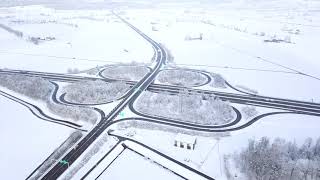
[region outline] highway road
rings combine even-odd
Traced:
[[[100,122],[84,137],[79,142],[75,148],[70,150],[61,160],[65,160],[71,165],[75,162],[84,151],[108,128],[112,125],[119,122],[137,120],[143,122],[154,123],[197,131],[206,132],[228,132],[242,129],[249,126],[264,117],[279,114],[295,113],[316,116],[320,116],[320,104],[316,103],[293,100],[256,95],[244,92],[232,87],[230,84],[226,84],[235,90],[244,94],[229,93],[216,91],[211,91],[172,85],[155,84],[153,83],[162,66],[167,61],[167,54],[161,46],[138,29],[133,26],[125,20],[118,16],[126,24],[140,35],[152,45],[155,51],[155,56],[156,62],[154,68],[148,73],[138,82],[130,81],[125,81],[132,87],[121,99],[118,105],[106,116],[100,109],[94,108],[101,116]],[[178,121],[173,119],[145,114],[135,110],[133,105],[136,99],[140,96],[142,92],[147,90],[156,93],[161,93],[166,92],[175,95],[186,89],[191,93],[199,93],[211,96],[216,96],[225,101],[228,101],[233,103],[250,105],[275,109],[284,110],[284,112],[275,112],[263,114],[256,117],[244,124],[234,127],[230,127],[237,124],[241,119],[241,114],[238,110],[233,108],[237,116],[235,120],[227,124],[221,125],[204,125]],[[37,76],[45,78],[53,81],[72,82],[87,80],[95,80],[99,79],[107,81],[112,81],[111,79],[107,79],[91,77],[85,77],[73,75],[28,71],[0,69],[0,74],[17,74]],[[0,94],[9,98],[29,108],[32,113],[40,118],[58,123],[66,124],[69,126],[77,129],[80,128],[77,124],[71,124],[62,120],[51,118],[43,113],[37,106],[16,98],[0,90]],[[61,174],[65,172],[69,166],[57,163],[43,175],[40,179],[57,179]],[[127,106],[135,113],[145,118],[130,118],[114,121],[120,112]],[[63,103],[65,104],[91,106],[101,104],[82,104],[70,103],[65,100],[63,95],[57,98],[57,91],[59,87],[56,83],[52,82],[56,88],[52,96],[52,101],[56,103]],[[173,161],[175,160],[166,156],[160,152],[155,152]],[[211,82],[211,77],[207,75],[208,80],[205,84]],[[212,179],[210,176],[206,178]]]
[[[167,126],[167,128],[173,127],[182,128],[188,130],[192,130],[199,133],[203,132],[206,133],[226,132],[229,132],[241,130],[248,127],[253,124],[266,117],[281,114],[296,114],[293,112],[271,112],[269,113],[261,114],[242,124],[237,126],[221,128],[204,128],[193,126],[188,126],[181,124],[173,123],[169,121],[159,121],[155,119],[147,118],[136,117],[134,118],[125,118],[114,121],[110,124],[110,126],[121,122],[127,122],[134,121],[148,123],[154,124],[158,124],[163,126]],[[155,129],[157,129],[157,126],[155,126]]]
[[[138,141],[134,139],[128,137],[115,134],[113,134],[113,130],[109,130],[111,131],[107,133],[111,136],[116,137],[119,141],[98,161],[96,163],[91,169],[86,172],[81,179],[81,180],[90,179],[99,179],[99,178],[119,156],[123,151],[123,150],[128,149],[132,150],[146,158],[150,159],[156,163],[159,163],[153,159],[149,155],[149,157],[144,156],[144,154],[138,152],[127,145],[127,141],[143,147],[144,149],[149,150],[158,155],[176,164],[176,166],[180,166],[179,169],[183,168],[184,169],[196,174],[200,179],[204,179],[213,180],[215,179],[211,177],[179,161],[171,157],[170,157],[163,153]],[[96,174],[92,175],[91,174],[105,159],[110,153],[115,150],[118,145],[122,145],[124,148],[122,151],[117,153],[117,155],[104,169],[96,178]],[[159,165],[184,179],[188,179],[186,175],[177,172],[171,168],[166,164],[159,164]],[[135,119],[132,119],[128,118],[128,119],[114,121],[109,125],[114,125],[125,120],[131,121]]]
[[[316,116],[320,116],[320,104],[316,103],[295,100],[280,98],[271,97],[258,95],[244,94],[231,93],[216,91],[205,90],[190,88],[180,86],[157,84],[151,84],[146,90],[159,93],[164,92],[168,92],[172,94],[176,94],[180,91],[186,89],[191,93],[200,93],[208,95],[216,96],[223,100],[228,101],[233,103],[250,105],[254,106],[270,108],[282,110],[295,112],[303,114]],[[79,76],[69,75],[50,73],[49,74],[45,73],[27,71],[13,70],[0,70],[0,73],[11,74],[19,74],[39,76],[53,80],[71,82],[82,80],[93,80],[100,79],[102,78],[83,77]],[[125,82],[133,86],[136,82],[128,81]]]
[[[200,177],[204,179],[213,180],[214,180],[213,178],[199,171],[188,166],[181,162],[176,160],[171,157],[170,157],[165,154],[142,143],[133,139],[127,137],[116,135],[117,134],[107,133],[110,135],[116,137],[122,142],[124,142],[123,144],[125,144],[125,142],[125,141],[129,141],[139,145],[146,149],[147,149],[173,162],[177,165],[190,171],[196,174]],[[177,175],[186,179],[187,178],[184,174],[180,174],[176,172],[173,171]],[[172,171],[172,170],[164,165],[160,165],[162,166]],[[132,149],[130,150],[136,151],[125,145],[125,146],[123,147],[127,148]],[[150,158],[149,156],[148,158]]]
[[[148,86],[152,83],[156,76],[162,65],[166,60],[166,53],[162,47],[142,32],[130,24],[125,20],[118,16],[120,19],[145,39],[154,47],[156,55],[156,63],[155,67],[136,84],[133,87],[129,92],[129,95],[125,98],[107,115],[105,119],[98,123],[95,128],[94,128],[77,144],[76,148],[69,151],[62,159],[70,163],[68,165],[72,165],[83,152],[108,128],[111,121],[115,119],[122,110],[124,108],[132,101],[133,101],[140,95],[142,91],[146,90]],[[49,180],[56,179],[69,167],[60,163],[58,163],[47,172],[45,174],[41,179],[45,179]]]
[[[181,68],[180,69],[176,68],[171,68],[169,69],[165,69],[159,70],[159,74],[160,73],[164,71],[168,71],[183,70],[185,71],[197,73],[205,78],[205,80],[204,81],[197,84],[195,84],[191,86],[186,86],[189,87],[200,87],[209,84],[212,80],[211,76],[207,74],[209,73],[204,71],[191,69]],[[103,80],[109,81],[107,82],[118,81],[122,79],[114,79],[110,77],[106,77],[104,74],[104,72],[106,68],[103,69],[102,68],[98,74]],[[132,84],[137,83],[134,81],[122,80],[125,82]],[[185,85],[184,87],[186,87]]]
[[[215,91],[204,90],[172,85],[152,84],[146,89],[150,91],[159,93],[164,92],[168,92],[172,94],[176,94],[180,91],[186,89],[191,93],[200,93],[208,95],[216,96],[223,100],[228,101],[233,103],[251,105],[261,107],[271,108],[276,109],[288,111],[296,112],[308,115],[320,116],[320,104],[316,103],[295,100],[279,98],[264,96],[248,94],[243,94],[231,93]],[[52,73],[34,72],[30,71],[8,70],[0,70],[0,73],[21,74],[39,76],[53,80],[62,81],[73,82],[81,80],[91,80],[102,79],[100,78],[85,77],[70,75],[58,74]],[[125,82],[133,86],[137,82],[129,81]]]
[[[141,112],[137,111],[134,107],[134,103],[132,102],[130,102],[129,107],[132,112],[142,117],[157,120],[160,122],[169,122],[181,125],[183,125],[191,127],[203,128],[210,129],[227,127],[232,126],[236,124],[241,121],[242,116],[239,110],[233,107],[232,107],[234,111],[235,116],[234,120],[228,123],[220,125],[212,125],[196,124],[189,122],[179,120],[166,117],[151,115]]]
[[[42,109],[37,106],[31,103],[25,101],[19,98],[2,91],[0,91],[0,95],[5,97],[22,105],[28,109],[33,115],[42,120],[58,124],[68,127],[78,130],[86,132],[88,130],[83,129],[81,125],[68,121],[62,119],[58,119],[50,116],[46,114]]]
[[[186,89],[191,93],[199,93],[207,95],[216,96],[220,98],[221,100],[228,101],[232,103],[249,105],[269,108],[282,110],[296,112],[303,114],[316,116],[320,116],[320,104],[308,102],[293,100],[278,98],[263,96],[258,96],[246,95],[230,93],[214,91],[203,90],[178,87],[172,87],[160,85],[153,85],[148,88],[149,91],[157,93],[161,93],[165,91],[171,94],[178,94],[181,90]]]
[[[71,105],[84,106],[95,106],[102,105],[114,102],[114,101],[123,99],[128,96],[130,91],[127,91],[125,94],[118,98],[114,100],[106,101],[108,102],[92,103],[79,103],[71,102],[67,100],[66,99],[66,93],[61,94],[58,99],[59,99],[59,101],[65,104]],[[134,86],[130,86],[130,90],[132,87]]]
[[[226,132],[235,131],[243,129],[251,125],[261,119],[267,116],[270,116],[280,114],[289,114],[293,112],[271,112],[273,113],[268,113],[260,115],[247,122],[244,124],[237,127],[226,128],[220,129],[205,129],[194,127],[187,127],[183,125],[176,124],[169,122],[161,122],[153,119],[143,118],[126,118],[114,121],[110,123],[110,127],[112,128],[111,126],[119,123],[127,121],[131,122],[134,121],[145,122],[153,124],[157,123],[166,126],[170,127],[174,126],[175,127],[187,129],[195,131],[208,132],[206,133]],[[125,141],[131,141],[144,147],[172,161],[183,167],[188,169],[193,172],[196,173],[205,179],[213,179],[213,178],[202,173],[196,170],[191,168],[184,164],[164,154],[133,139],[128,138],[117,135],[109,134],[115,136],[119,139],[119,142],[115,145],[119,145]],[[101,158],[81,179],[83,180],[87,178],[92,171],[99,165],[116,146],[114,146],[110,151],[106,153],[106,155]],[[182,174],[178,174],[169,168],[163,167],[165,168],[171,171],[172,171],[179,176],[185,179],[188,179]],[[96,178],[97,180],[99,177],[103,172]],[[107,168],[111,165],[109,165],[105,168]]]

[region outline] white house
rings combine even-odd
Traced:
[[[191,34],[187,34],[185,37],[186,42],[187,41],[196,40],[203,40],[203,33],[189,33]]]
[[[186,149],[194,150],[196,142],[196,137],[184,134],[179,133],[175,138],[174,142],[174,146]]]
[[[158,31],[158,28],[156,26],[152,26],[152,31]]]

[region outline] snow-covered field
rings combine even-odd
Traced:
[[[114,62],[149,62],[153,55],[153,49],[143,38],[139,36],[127,26],[115,18],[109,10],[57,10],[40,6],[1,8],[0,10],[1,24],[5,25],[24,34],[21,38],[0,28],[0,59],[1,57],[0,67],[5,68],[42,71],[51,72],[59,72],[66,73],[68,68],[77,68],[81,70],[91,68],[96,66]],[[42,38],[51,37],[56,38],[51,41],[40,41],[38,46],[27,40],[30,37]]]
[[[39,165],[62,143],[66,140],[73,130],[63,126],[50,123],[37,118],[25,107],[0,95],[0,102],[1,106],[0,111],[1,116],[0,121],[1,124],[0,129],[0,139],[1,143],[0,158],[2,162],[0,166],[0,179],[24,179],[31,174],[32,171]]]
[[[319,133],[318,131],[320,122],[320,118],[311,116],[288,114],[277,115],[266,117],[249,127],[238,131],[232,132],[230,136],[222,137],[219,140],[215,138],[197,136],[197,141],[195,150],[186,150],[178,148],[173,145],[176,134],[162,131],[139,129],[131,128],[120,133],[125,134],[129,134],[134,135],[133,138],[172,157],[184,163],[217,179],[225,179],[223,159],[225,155],[232,154],[239,151],[247,146],[249,139],[259,139],[265,136],[273,139],[278,138],[282,138],[288,141],[294,141],[298,144],[301,145],[307,137],[315,139],[319,137]],[[148,135],[152,133],[152,137]],[[297,133],[298,131],[302,133]]]
[[[242,1],[214,2],[207,6],[202,4],[190,9],[190,4],[181,5],[177,7],[169,3],[165,6],[160,5],[154,9],[130,9],[122,13],[126,16],[137,26],[153,38],[166,45],[173,55],[175,63],[186,67],[206,70],[219,73],[229,82],[233,85],[243,85],[256,90],[263,95],[289,98],[309,101],[313,100],[320,101],[318,94],[320,87],[319,78],[320,78],[318,58],[319,58],[317,43],[320,39],[318,35],[320,31],[320,1],[306,1],[296,0],[292,1],[278,0],[276,1]],[[290,39],[290,43],[283,42],[277,43],[263,41],[271,38],[280,39]],[[293,87],[298,92],[292,91]],[[196,39],[202,36],[202,40]]]
[[[117,180],[126,179],[136,179],[145,180],[154,179],[158,177],[162,179],[175,180],[181,179],[180,177],[152,162],[130,150],[125,150],[113,163],[109,168],[109,169],[102,174],[99,178],[100,179],[113,179]],[[130,169],[130,171],[126,170]]]
[[[43,71],[65,73],[69,70],[75,71],[88,69],[109,64],[129,63],[133,61],[140,63],[150,63],[153,56],[153,49],[150,44],[112,14],[113,10],[156,41],[164,45],[174,60],[172,66],[197,69],[219,74],[235,87],[242,87],[256,91],[261,95],[301,100],[320,103],[320,71],[318,43],[320,39],[320,0],[275,0],[271,1],[249,0],[233,0],[219,1],[207,0],[179,2],[161,1],[156,0],[134,2],[118,1],[106,2],[98,0],[66,0],[67,7],[57,6],[62,0],[50,4],[49,0],[27,0],[25,4],[34,4],[30,6],[6,7],[12,5],[23,5],[21,1],[0,2],[0,68]],[[223,157],[245,148],[249,139],[259,139],[264,136],[274,139],[278,137],[301,144],[308,136],[314,139],[319,137],[320,117],[292,114],[283,114],[265,117],[247,128],[232,132],[227,136],[218,138],[197,136],[198,140],[194,151],[183,150],[173,146],[175,134],[170,132],[132,128],[118,131],[124,134],[133,134],[133,138],[216,179],[225,179]],[[72,131],[65,127],[39,120],[24,107],[12,101],[0,96],[0,112],[1,116],[0,135],[1,144],[0,159],[3,161],[0,166],[0,179],[24,179],[67,138]],[[100,178],[113,179],[179,179],[179,177],[129,150],[125,150],[121,155]],[[78,171],[80,177],[117,142],[112,140],[97,148],[105,147],[89,161],[87,166],[81,169],[79,163],[68,172],[72,173]],[[237,93],[229,88],[221,89],[207,85],[200,88]],[[118,101],[111,104],[98,106],[108,113]],[[134,114],[127,108],[123,110],[126,118]],[[237,126],[244,124],[248,120],[242,120]],[[88,6],[83,1],[91,1]],[[106,6],[98,6],[99,2]],[[38,5],[44,3],[49,6]],[[86,151],[81,157],[86,156]],[[124,118],[120,115],[116,118]]]

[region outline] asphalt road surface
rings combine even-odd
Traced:
[[[303,114],[316,116],[320,116],[320,104],[316,103],[295,100],[279,98],[264,96],[249,94],[241,94],[213,91],[197,89],[188,88],[180,86],[169,85],[155,84],[151,84],[147,89],[147,90],[158,93],[164,92],[168,92],[172,94],[178,94],[181,90],[186,89],[191,93],[199,93],[216,96],[223,100],[239,104],[252,105],[254,106],[270,108],[294,112]],[[20,74],[38,76],[52,80],[71,82],[75,82],[81,80],[91,80],[102,79],[100,78],[92,78],[70,75],[58,74],[52,73],[36,72],[30,71],[8,70],[0,70],[0,73],[11,74]],[[136,82],[131,81],[127,81],[127,83],[133,86]]]
[[[157,64],[148,74],[144,76],[142,80],[137,83],[130,91],[128,96],[121,101],[106,117],[106,118],[98,123],[95,128],[91,131],[77,144],[76,148],[69,151],[67,155],[66,155],[61,159],[67,161],[71,166],[75,162],[80,155],[109,127],[110,122],[117,117],[123,108],[127,106],[130,102],[135,100],[141,93],[143,91],[152,83],[156,76],[162,65],[166,60],[166,53],[162,47],[142,32],[130,24],[125,20],[120,17],[120,19],[149,42],[154,48],[156,52],[156,60]],[[56,179],[69,167],[60,163],[56,163],[54,167],[49,170],[42,178],[49,180]]]

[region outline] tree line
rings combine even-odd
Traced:
[[[81,81],[67,85],[63,90],[64,93],[67,93],[65,97],[67,101],[75,103],[93,103],[95,104],[100,103],[104,103],[112,101],[117,99],[123,96],[130,88],[130,86],[125,83],[121,81],[110,82],[106,82],[101,80],[96,80],[94,81]]]
[[[268,137],[263,137],[258,140],[251,139],[245,149],[238,154],[235,155],[235,161],[241,172],[245,174],[248,179],[257,180],[320,180],[320,138],[314,141],[312,138],[307,138],[302,145],[298,145],[294,142],[288,142],[282,139],[277,138],[272,142]]]
[[[206,77],[201,74],[200,73],[189,70],[183,69],[174,69],[172,70],[164,70],[160,72],[157,78],[161,83],[165,83],[182,86],[189,87],[190,87],[203,84],[204,83],[207,81]]]
[[[170,118],[191,123],[206,125],[213,125],[224,124],[231,121],[235,117],[235,113],[229,103],[221,100],[214,96],[209,96],[204,94],[196,93],[192,93],[187,90],[181,90],[178,95],[172,95],[166,92],[160,93],[144,92],[138,100],[137,104],[137,108],[140,112],[149,114],[157,116],[161,116]]]
[[[76,106],[69,106],[55,103],[51,99],[52,94],[55,88],[51,82],[43,78],[39,77],[22,75],[18,74],[0,74],[0,85],[6,88],[15,92],[31,98],[37,100],[39,100],[45,103],[47,108],[53,113],[62,117],[69,118],[75,121],[79,121],[94,123],[96,122],[98,118],[97,114],[91,108]]]

